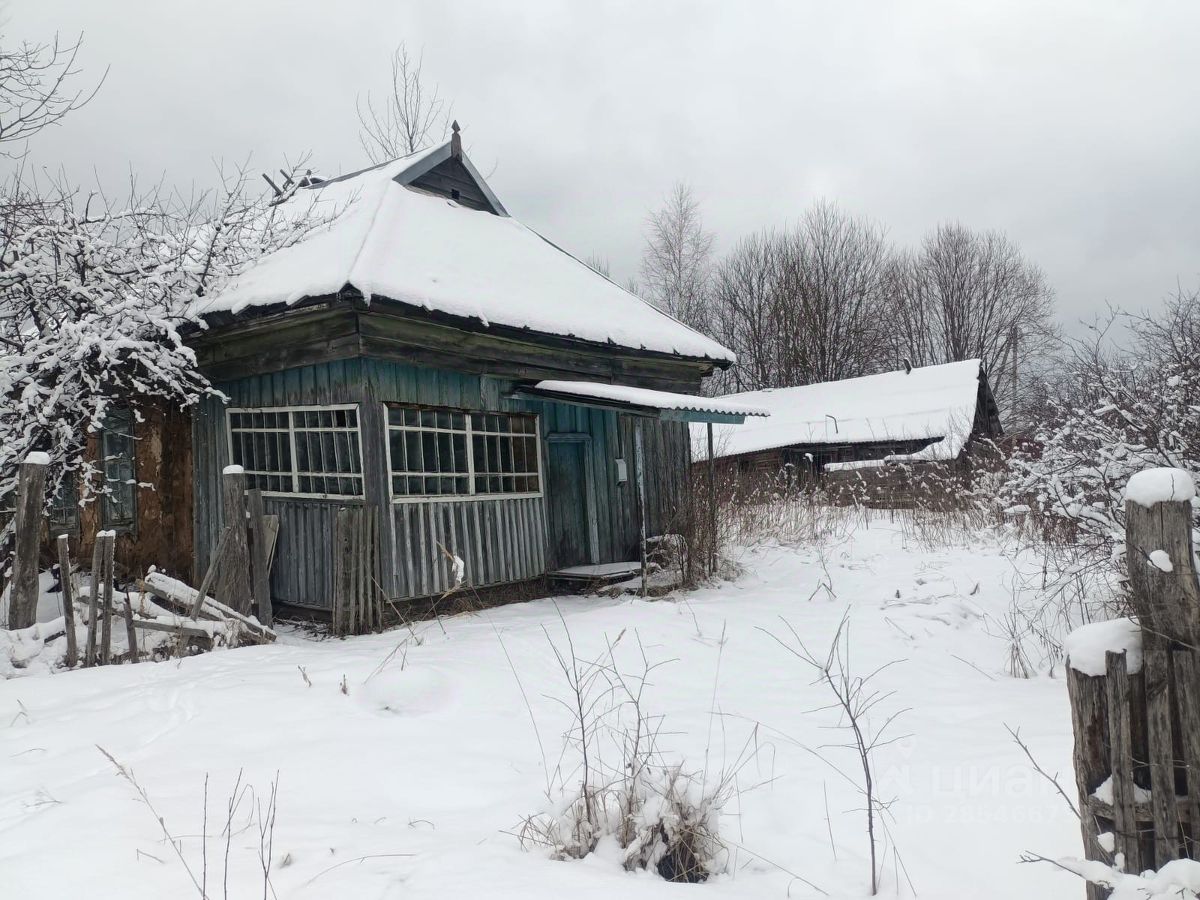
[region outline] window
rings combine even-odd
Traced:
[[[248,488],[257,488],[267,493],[315,496],[363,496],[363,475],[358,410],[353,406],[245,409],[231,409],[228,413],[231,462],[245,468]]]
[[[133,529],[136,521],[136,495],[135,458],[132,410],[125,408],[111,410],[104,419],[100,436],[101,465],[104,476],[104,488],[101,503],[102,527],[115,530],[128,531]]]
[[[435,496],[475,497],[480,496],[537,494],[540,490],[539,450],[536,418],[532,415],[473,412],[440,408],[423,408],[392,405],[388,409],[388,449],[392,496],[399,499]]]
[[[63,479],[52,501],[49,519],[49,532],[52,539],[62,534],[78,535],[80,528],[80,515],[78,487],[75,472],[64,473]]]

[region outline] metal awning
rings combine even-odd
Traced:
[[[617,411],[636,416],[672,421],[729,424],[742,424],[746,417],[764,417],[770,414],[766,409],[726,400],[605,383],[557,380],[545,380],[533,384],[518,386],[514,392],[526,396],[583,406]]]

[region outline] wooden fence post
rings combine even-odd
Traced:
[[[1166,647],[1174,641],[1195,647],[1200,646],[1200,588],[1195,569],[1192,540],[1192,500],[1195,490],[1189,473],[1174,469],[1150,469],[1133,475],[1128,484],[1126,494],[1126,559],[1129,571],[1131,601],[1143,631],[1145,647]]]
[[[67,645],[66,662],[68,668],[74,668],[78,661],[78,653],[74,605],[74,586],[70,560],[68,535],[59,535],[56,540],[60,571],[60,583],[62,590],[62,604]]]
[[[90,588],[88,604],[88,618],[83,665],[86,669],[96,664],[97,616],[98,618],[102,558],[102,543],[98,534],[94,539],[91,571],[90,576]]]
[[[113,596],[115,531],[107,531],[98,536],[98,540],[102,540],[102,601],[103,605],[102,616],[102,631],[100,651],[100,665],[110,665],[111,659]]]
[[[242,466],[227,466],[222,475],[222,498],[225,526],[228,537],[224,555],[220,562],[216,598],[242,615],[252,615],[252,593],[250,573],[250,560],[247,536],[245,488],[246,478]]]
[[[1125,871],[1142,872],[1139,832],[1135,807],[1134,759],[1130,720],[1131,693],[1125,654],[1110,651],[1106,654],[1107,704],[1109,732],[1112,805],[1116,851],[1124,855]]]
[[[40,537],[46,474],[49,458],[45,453],[31,453],[19,467],[17,501],[14,523],[14,553],[8,615],[8,629],[13,630],[27,628],[36,623],[39,589],[38,578]]]
[[[252,585],[255,613],[260,622],[268,628],[273,628],[273,613],[270,593],[269,574],[268,536],[266,532],[264,510],[261,490],[253,489],[248,492],[247,501],[249,516]]]

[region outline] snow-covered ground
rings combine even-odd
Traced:
[[[658,601],[569,597],[521,604],[359,639],[316,641],[293,632],[273,646],[217,652],[179,662],[114,667],[0,681],[0,896],[18,898],[118,896],[131,899],[200,896],[151,812],[98,748],[131,770],[199,879],[205,832],[209,896],[224,897],[225,807],[237,777],[252,786],[236,816],[229,854],[229,898],[262,897],[259,830],[249,819],[279,773],[271,881],[278,898],[596,898],[821,896],[801,878],[832,896],[864,896],[869,883],[861,799],[830,762],[855,775],[844,741],[822,687],[770,637],[788,622],[815,651],[822,652],[849,608],[853,670],[863,675],[895,659],[874,681],[894,693],[877,715],[907,709],[893,727],[905,738],[877,752],[879,793],[895,798],[889,830],[907,879],[888,850],[882,894],[930,898],[1044,898],[1082,895],[1082,883],[1051,866],[1018,864],[1025,849],[1053,857],[1079,854],[1078,824],[1060,796],[1036,774],[1003,726],[1017,727],[1041,763],[1073,793],[1069,709],[1060,670],[1023,681],[1004,674],[1009,649],[995,626],[1010,604],[1018,571],[1035,571],[1039,562],[983,537],[941,549],[922,548],[895,526],[876,520],[821,549],[774,546],[743,551],[744,576],[718,587]],[[564,621],[580,657],[594,656],[619,635],[622,666],[639,658],[636,635],[655,669],[643,705],[663,718],[663,749],[714,775],[756,741],[720,824],[734,851],[732,871],[700,886],[670,884],[649,873],[627,874],[608,852],[565,863],[522,850],[513,834],[524,817],[546,808],[546,780],[562,754],[566,689],[548,637],[565,647]],[[206,775],[209,819],[202,822]]]

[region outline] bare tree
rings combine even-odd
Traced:
[[[978,358],[983,361],[1000,404],[1010,409],[1016,397],[1013,374],[1025,360],[1034,360],[1048,350],[1057,336],[1051,322],[1053,292],[1040,269],[1024,257],[1019,248],[999,231],[976,232],[959,223],[941,225],[925,238],[919,251],[898,256],[890,273],[895,306],[894,355],[922,365]]]
[[[650,215],[648,221],[649,230],[641,266],[644,295],[662,309],[686,324],[704,329],[707,316],[705,296],[710,274],[714,236],[703,228],[699,205],[687,183],[678,182],[673,187],[661,208]]]
[[[711,288],[712,308],[709,318],[711,333],[738,354],[738,364],[724,376],[724,386],[738,391],[789,386],[846,378],[877,371],[888,362],[880,348],[883,341],[890,252],[882,227],[868,220],[850,216],[834,205],[821,202],[808,210],[796,226],[786,231],[763,232],[742,241],[716,270]]]
[[[405,45],[401,43],[393,53],[391,61],[391,82],[386,96],[377,103],[370,93],[355,102],[360,124],[359,140],[371,163],[381,163],[416,152],[445,137],[448,129],[450,110],[437,87],[426,79],[423,72],[423,54],[413,58]]]
[[[711,288],[710,332],[736,354],[738,362],[733,368],[717,375],[719,392],[754,390],[769,386],[781,386],[784,382],[779,370],[775,348],[777,336],[774,324],[778,298],[780,240],[773,232],[763,232],[743,239],[715,270]]]
[[[76,66],[76,58],[82,42],[82,37],[69,44],[62,42],[57,34],[47,43],[22,42],[15,47],[0,47],[0,154],[7,156],[21,155],[9,149],[14,144],[26,140],[45,128],[59,123],[67,114],[83,106],[93,98],[104,80],[104,76],[91,88],[75,88],[80,71]]]

